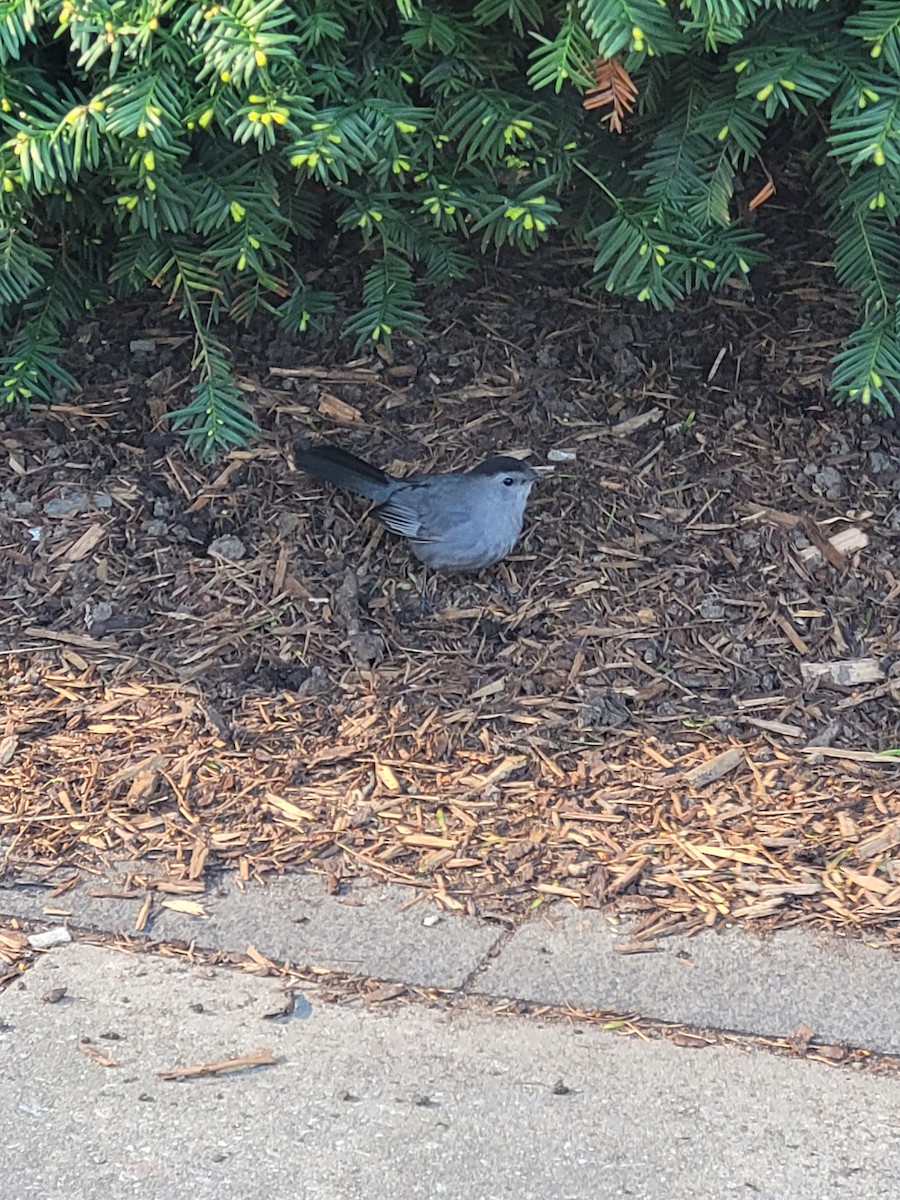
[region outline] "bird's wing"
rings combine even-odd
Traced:
[[[415,541],[425,541],[429,540],[419,512],[412,498],[402,492],[393,496],[372,511],[372,515],[386,528],[392,532]]]
[[[396,490],[388,500],[373,510],[373,515],[387,528],[421,545],[442,542],[449,536],[459,536],[458,531],[467,527],[473,519],[471,505],[460,502],[458,497],[448,498],[447,489],[436,486],[434,480],[415,481]]]

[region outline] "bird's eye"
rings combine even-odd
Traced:
[[[514,486],[514,479],[511,477],[505,477],[502,482],[504,486],[509,487]]]

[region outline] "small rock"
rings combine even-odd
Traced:
[[[607,326],[601,331],[602,341],[609,350],[613,351],[633,345],[636,339],[633,328],[627,322]]]
[[[623,345],[613,353],[611,361],[617,382],[625,382],[642,372],[643,368],[641,362],[633,352]]]
[[[223,535],[213,540],[210,544],[207,551],[208,555],[234,562],[240,561],[246,556],[247,552],[245,545],[240,539],[232,535]]]
[[[381,644],[378,637],[365,631],[360,630],[350,634],[348,638],[348,644],[351,656],[355,661],[366,665],[374,661],[380,656]]]
[[[142,523],[142,530],[148,537],[161,538],[167,536],[168,532],[168,524],[165,520],[152,519]]]
[[[103,509],[108,509],[112,507],[112,501],[110,497],[102,493],[95,493],[90,495],[80,490],[69,490],[43,504],[43,513],[52,518],[66,518],[76,516],[88,511],[92,507]]]
[[[813,488],[827,499],[834,500],[840,498],[843,492],[842,475],[833,467],[828,466],[817,470],[813,478]]]
[[[705,596],[698,607],[698,611],[702,618],[706,620],[717,620],[723,618],[725,614],[725,607],[717,597],[713,596]]]
[[[880,451],[873,450],[868,454],[871,469],[873,474],[878,474],[885,473],[892,470],[900,470],[900,461]]]
[[[311,670],[309,676],[296,689],[296,695],[301,696],[310,696],[324,693],[330,690],[331,685],[327,673],[321,665],[314,665]]]
[[[106,601],[99,601],[95,603],[88,603],[86,606],[84,626],[90,631],[95,625],[106,623],[112,618],[114,610],[112,605]]]
[[[276,528],[280,536],[284,537],[288,537],[295,532],[300,523],[300,519],[299,514],[286,512],[277,515],[275,519]]]
[[[630,720],[631,714],[625,702],[616,694],[600,690],[589,689],[585,693],[576,721],[577,727],[584,729],[597,727],[606,728],[615,728],[625,724]]]

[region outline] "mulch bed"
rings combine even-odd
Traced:
[[[235,338],[239,374],[262,425],[259,442],[209,467],[192,462],[160,423],[164,410],[183,401],[189,346],[166,310],[120,309],[81,329],[69,363],[85,392],[52,410],[0,421],[0,688],[0,860],[12,874],[67,865],[90,871],[109,858],[137,860],[144,884],[192,897],[219,865],[259,878],[306,864],[335,888],[356,873],[429,888],[445,908],[513,916],[560,899],[593,906],[613,901],[638,916],[637,939],[735,921],[808,922],[900,942],[900,756],[900,669],[900,453],[896,422],[833,409],[826,400],[829,360],[853,322],[849,304],[818,267],[776,267],[770,295],[698,298],[674,315],[656,315],[581,290],[567,263],[547,257],[489,274],[477,290],[447,294],[435,307],[427,342],[398,346],[395,361],[347,360],[345,348],[325,337],[295,344],[248,333]],[[532,463],[555,465],[534,496],[525,537],[511,560],[481,577],[423,577],[402,545],[365,520],[360,502],[330,493],[295,470],[291,448],[306,438],[328,439],[397,471],[451,469],[498,450],[530,451]]]

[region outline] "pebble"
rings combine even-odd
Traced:
[[[704,620],[719,620],[725,616],[725,607],[719,599],[713,596],[705,596],[698,607],[699,613]]]
[[[51,518],[65,518],[79,515],[92,508],[107,509],[112,508],[112,501],[110,497],[102,493],[89,494],[79,490],[67,491],[56,497],[46,502],[43,506],[44,513]]]
[[[893,457],[880,451],[870,451],[869,456],[870,466],[873,474],[878,474],[885,473],[892,470],[900,470],[900,460]]]
[[[246,556],[247,552],[245,545],[240,539],[232,535],[223,535],[213,540],[209,546],[207,552],[209,556],[221,558],[233,562],[241,561]]]

